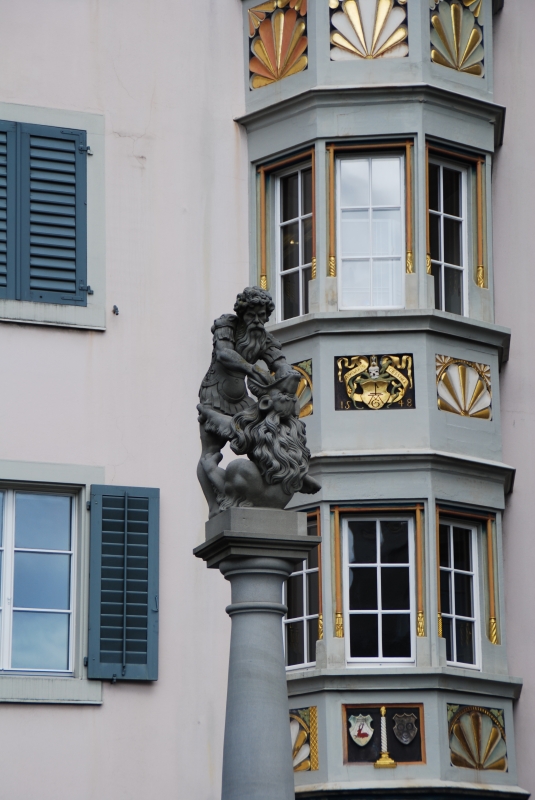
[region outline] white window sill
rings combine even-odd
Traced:
[[[72,677],[13,675],[0,675],[0,702],[23,703],[53,703],[76,704],[102,704],[102,682]]]

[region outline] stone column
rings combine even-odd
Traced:
[[[306,536],[306,515],[293,512],[254,508],[233,508],[219,514],[206,524],[206,542],[193,551],[196,556],[204,559],[211,568],[218,567],[232,586],[232,603],[226,610],[232,620],[224,746],[222,800],[294,800],[295,796],[281,620],[287,608],[282,603],[282,584],[294,569],[321,540]]]

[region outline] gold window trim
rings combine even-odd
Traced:
[[[406,273],[411,274],[415,272],[414,263],[413,240],[413,200],[412,153],[414,146],[414,139],[401,142],[394,142],[369,144],[327,144],[328,162],[329,216],[329,250],[327,272],[328,277],[336,277],[337,273],[336,256],[336,210],[335,187],[335,153],[341,153],[357,151],[361,152],[383,150],[405,150],[405,203]]]
[[[483,167],[485,163],[485,157],[481,155],[470,155],[439,147],[426,141],[426,240],[427,244],[426,267],[427,274],[431,274],[429,191],[429,154],[433,153],[446,156],[454,160],[467,162],[476,168],[476,229],[477,251],[476,284],[479,288],[488,288],[488,278],[484,258],[483,189]]]
[[[319,640],[323,639],[323,601],[322,578],[321,542],[318,546],[318,638]],[[321,536],[321,510],[319,507],[311,511],[307,512],[307,519],[315,518],[318,532],[318,536]]]
[[[312,179],[312,263],[311,267],[312,279],[316,278],[317,269],[316,252],[316,198],[315,175],[315,147],[308,150],[272,163],[261,165],[256,169],[260,179],[260,197],[259,201],[260,223],[260,265],[259,284],[262,289],[268,289],[267,263],[267,228],[266,205],[266,175],[290,165],[311,159]]]
[[[424,508],[423,504],[400,506],[355,506],[331,506],[331,512],[334,517],[334,561],[335,583],[335,608],[334,621],[336,638],[344,638],[343,607],[343,586],[340,518],[341,514],[345,515],[364,514],[382,514],[415,512],[415,538],[416,556],[415,563],[417,598],[417,611],[416,620],[418,637],[425,636],[424,569],[424,554],[422,520]]]
[[[487,539],[487,570],[489,613],[488,617],[487,636],[491,644],[499,645],[496,600],[495,573],[494,538],[493,527],[496,523],[496,514],[478,514],[470,512],[452,510],[446,507],[436,504],[436,553],[437,575],[437,593],[438,627],[439,636],[442,637],[442,621],[440,591],[440,565],[439,532],[440,516],[446,517],[459,517],[467,521],[485,522]]]

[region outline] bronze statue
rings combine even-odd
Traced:
[[[247,287],[237,298],[234,308],[236,315],[223,315],[214,322],[212,361],[199,390],[200,403],[198,407],[202,448],[197,474],[209,505],[210,517],[231,506],[254,506],[284,508],[297,491],[315,493],[320,487],[308,474],[310,454],[306,446],[305,425],[299,418],[299,406],[295,393],[300,377],[286,361],[279,342],[264,328],[275,306],[269,293],[257,287]],[[236,455],[247,455],[249,460],[237,459],[224,470],[218,466],[223,457],[221,451],[227,441]],[[268,370],[259,367],[257,361],[263,361]],[[247,392],[247,386],[257,401]]]

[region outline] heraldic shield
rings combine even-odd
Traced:
[[[371,725],[372,719],[371,715],[365,716],[361,714],[357,716],[354,715],[349,718],[350,728],[349,730],[351,737],[356,744],[360,746],[365,746],[369,742],[373,735],[374,731]]]
[[[417,717],[413,714],[397,714],[393,716],[394,724],[394,733],[396,737],[402,744],[406,745],[410,744],[415,737],[417,733],[416,721]]]

